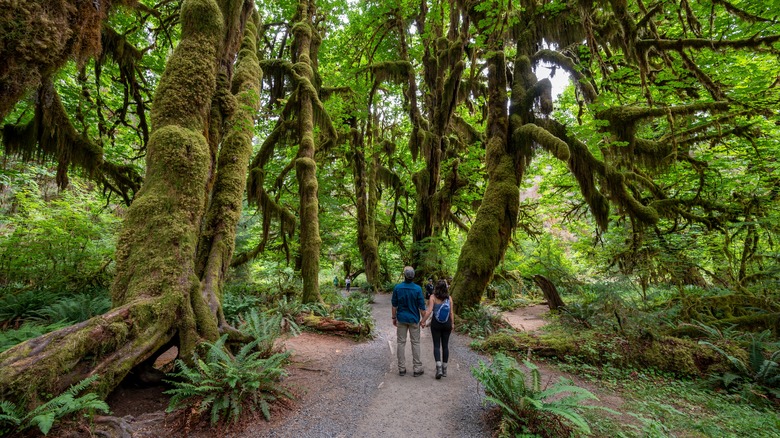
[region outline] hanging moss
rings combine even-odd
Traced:
[[[80,66],[90,57],[100,53],[102,23],[113,3],[109,0],[82,1],[68,0],[30,0],[22,1],[4,2],[0,12],[0,47],[4,66],[0,71],[0,119],[4,118],[16,103],[29,90],[38,87],[69,60],[75,60]]]

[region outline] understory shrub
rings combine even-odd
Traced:
[[[575,386],[569,380],[562,378],[549,388],[541,388],[541,377],[538,367],[528,361],[523,362],[530,374],[521,371],[515,358],[499,353],[493,357],[493,362],[489,366],[483,361],[471,369],[472,374],[484,387],[486,395],[485,400],[498,406],[501,412],[501,421],[499,429],[499,437],[514,437],[521,433],[537,434],[543,437],[555,437],[570,436],[575,431],[586,434],[590,434],[590,427],[580,413],[581,410],[590,407],[581,403],[586,400],[596,400],[595,396],[585,389]]]
[[[766,331],[759,334],[749,334],[750,341],[746,353],[743,357],[728,352],[713,343],[706,341],[702,341],[698,343],[709,347],[728,360],[731,366],[731,370],[721,373],[712,374],[712,380],[725,389],[742,393],[743,397],[755,401],[759,401],[755,396],[762,397],[768,394],[780,400],[780,349],[773,351],[767,358],[764,352],[768,345],[778,349],[777,343],[770,343],[766,341],[772,332]]]
[[[366,296],[360,293],[354,293],[345,299],[342,299],[338,306],[333,309],[333,315],[335,319],[344,321],[356,326],[361,327],[361,333],[370,334],[373,330],[375,325],[369,300]]]
[[[467,334],[474,338],[484,338],[488,336],[502,328],[509,328],[508,324],[503,318],[499,310],[490,306],[480,305],[464,310],[457,322],[456,327],[457,331]]]
[[[262,352],[257,350],[259,339],[246,344],[234,355],[229,353],[225,346],[227,334],[214,343],[206,343],[208,349],[205,358],[195,357],[195,365],[189,366],[180,360],[175,361],[179,371],[171,374],[172,379],[167,381],[174,387],[164,393],[171,395],[168,412],[192,406],[199,415],[209,413],[212,426],[221,420],[237,422],[246,404],[253,412],[259,407],[266,421],[270,419],[270,403],[281,398],[292,399],[293,395],[281,384],[280,379],[287,374],[283,367],[291,353],[287,352],[273,354],[265,359]]]
[[[55,423],[75,413],[84,412],[85,416],[91,418],[97,410],[107,414],[110,410],[109,406],[94,393],[88,392],[79,396],[86,389],[99,378],[99,375],[93,375],[72,386],[63,393],[29,411],[23,406],[18,406],[14,403],[6,400],[0,400],[0,436],[13,432],[20,432],[36,426],[42,434],[47,435]]]

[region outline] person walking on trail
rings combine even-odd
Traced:
[[[394,287],[391,300],[392,308],[392,322],[397,330],[397,355],[399,375],[403,377],[406,373],[405,347],[408,332],[410,338],[413,360],[413,376],[417,377],[424,374],[420,351],[420,326],[421,318],[425,311],[425,303],[421,287],[413,282],[415,272],[412,267],[408,266],[403,269],[404,281]]]
[[[339,281],[338,276],[334,276],[333,282],[334,288],[338,288],[339,284]]]
[[[435,286],[433,294],[429,299],[428,307],[422,319],[422,326],[425,327],[426,322],[431,314],[430,326],[433,343],[433,350],[436,363],[436,379],[447,376],[447,366],[449,355],[448,342],[454,326],[454,308],[452,300],[448,292],[448,283],[444,280],[439,280]]]
[[[346,290],[348,294],[350,291],[351,284],[351,280],[350,276],[347,276],[345,280]]]
[[[425,286],[425,300],[428,301],[430,297],[433,293],[434,288],[433,279],[429,277],[428,281]]]

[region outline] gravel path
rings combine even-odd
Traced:
[[[398,376],[395,356],[396,340],[395,329],[391,323],[390,294],[377,294],[373,306],[377,335],[373,340],[357,344],[327,354],[338,354],[333,370],[313,370],[309,372],[321,372],[322,378],[327,380],[320,389],[306,397],[302,405],[283,422],[270,428],[253,432],[245,430],[241,437],[404,437],[417,435],[427,437],[490,437],[490,432],[483,419],[486,409],[481,406],[482,391],[470,372],[470,367],[485,359],[468,348],[469,338],[454,333],[450,340],[450,359],[447,377],[436,381],[430,330],[424,329],[421,338],[421,348],[425,374],[416,378],[411,375],[411,351],[407,340],[407,376]]]

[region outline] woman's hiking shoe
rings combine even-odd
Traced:
[[[414,377],[416,377],[420,376],[424,374],[424,370],[419,370],[421,371],[415,371],[413,374]]]

